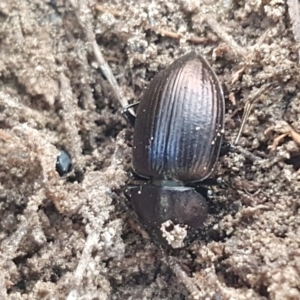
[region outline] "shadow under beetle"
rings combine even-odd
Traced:
[[[136,117],[129,113],[129,105],[124,111],[134,125],[132,157],[132,166],[135,173],[146,181],[138,186],[132,186],[127,189],[127,195],[130,199],[135,212],[142,223],[148,228],[152,230],[165,242],[161,229],[163,223],[171,221],[171,224],[182,224],[193,230],[200,229],[207,216],[207,204],[205,199],[196,189],[197,185],[204,184],[213,171],[219,158],[224,130],[225,102],[221,86],[216,75],[207,61],[200,55],[194,52],[190,52],[176,60],[167,68],[159,73],[151,82],[138,105]]]

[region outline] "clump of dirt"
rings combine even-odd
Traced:
[[[297,29],[299,10],[292,1],[239,1],[163,1],[86,1],[52,1],[48,2],[11,0],[0,2],[0,229],[0,299],[260,299],[300,299],[300,198],[299,149],[300,115],[298,36]],[[131,211],[125,208],[122,190],[128,182],[127,172],[130,168],[132,130],[120,113],[122,104],[137,101],[152,78],[176,58],[193,49],[200,51],[212,65],[222,83],[226,99],[226,140],[233,143],[238,131],[245,101],[266,84],[273,83],[273,87],[263,94],[254,106],[236,151],[221,159],[215,177],[221,176],[230,185],[226,188],[214,187],[215,198],[208,203],[210,210],[210,223],[188,247],[175,252],[161,248],[137,222]],[[67,151],[72,158],[72,171],[61,178],[56,170],[56,160],[61,150]]]

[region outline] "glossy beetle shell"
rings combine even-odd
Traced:
[[[214,72],[204,58],[192,51],[177,60],[153,79],[140,102],[136,116],[133,141],[133,169],[140,176],[157,180],[165,179],[186,182],[202,181],[211,174],[218,159],[221,145],[224,125],[224,98],[220,84]]]

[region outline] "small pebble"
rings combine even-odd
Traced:
[[[72,165],[71,158],[69,154],[66,151],[62,150],[59,156],[57,157],[56,166],[56,171],[60,174],[58,175],[62,176],[66,174],[71,171]]]

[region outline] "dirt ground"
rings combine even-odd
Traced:
[[[297,1],[269,0],[237,1],[233,0],[111,1],[81,1],[78,8],[74,0],[26,1],[0,1],[0,263],[0,299],[174,299],[300,299],[300,135],[299,51],[299,10]],[[130,181],[127,174],[130,169],[132,129],[121,115],[121,105],[139,100],[143,90],[154,76],[176,58],[194,48],[206,57],[216,72],[224,89],[226,101],[226,141],[233,142],[240,126],[245,102],[269,83],[273,84],[254,105],[237,150],[221,159],[214,177],[222,177],[228,186],[213,187],[215,197],[209,201],[209,217],[203,229],[188,247],[175,251],[162,248],[137,221],[126,201],[122,190]],[[72,171],[61,178],[55,170],[56,158],[63,148],[72,156]],[[106,62],[111,69],[116,83],[108,76]]]

